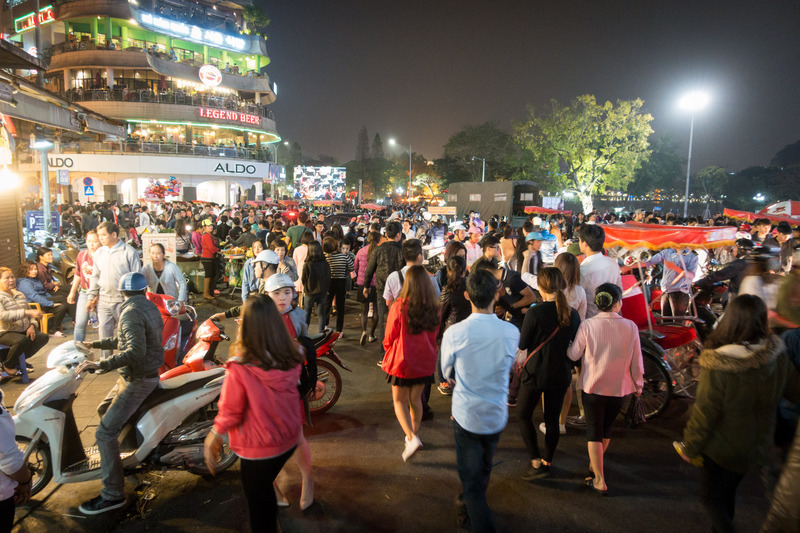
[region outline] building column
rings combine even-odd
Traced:
[[[72,87],[72,80],[71,69],[64,69],[63,73],[64,79],[64,90],[67,91],[71,89]]]
[[[110,17],[105,17],[104,26],[105,32],[105,36],[107,45],[112,41],[113,35],[112,22]]]
[[[255,93],[255,103],[259,105],[261,104],[261,93],[257,91]]]
[[[223,51],[222,54],[222,66],[225,67],[225,66],[229,61],[227,51]]]
[[[92,17],[91,20],[91,29],[90,31],[92,39],[96,42],[97,36],[98,38],[98,21],[96,17]]]
[[[128,42],[128,27],[123,25],[122,27],[121,25],[121,49],[123,49],[128,45],[127,40]]]
[[[209,53],[208,46],[204,45],[203,46],[203,60],[204,64],[208,64],[209,62]]]
[[[65,20],[64,23],[64,29],[65,39],[66,41],[66,37],[70,32],[70,24],[69,22]]]
[[[114,83],[114,69],[110,67],[106,69],[107,79],[107,85],[110,90],[113,87]]]

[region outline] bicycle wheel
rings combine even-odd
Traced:
[[[671,400],[672,392],[672,381],[668,372],[659,355],[650,353],[649,351],[643,351],[643,389],[641,397],[641,401],[645,411],[645,418],[650,419],[659,415],[665,410]]]

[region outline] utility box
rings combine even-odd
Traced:
[[[482,219],[487,219],[495,215],[510,218],[516,215],[525,215],[524,207],[530,205],[540,205],[539,187],[535,182],[524,180],[518,181],[478,182],[459,182],[450,184],[447,197],[448,204],[456,206],[457,218],[461,218],[471,211],[479,212]]]

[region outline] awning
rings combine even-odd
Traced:
[[[368,203],[360,204],[360,208],[363,209],[376,210],[380,210],[384,208],[385,207],[377,204]]]
[[[341,201],[333,200],[317,200],[313,201],[313,206],[326,206],[337,205],[341,205],[342,203]]]
[[[762,218],[768,218],[772,223],[777,224],[781,222],[786,222],[791,226],[800,226],[800,220],[792,217],[761,213],[756,213],[725,208],[722,215],[732,219],[744,222],[752,222],[757,219]]]
[[[629,249],[644,248],[655,250],[660,250],[668,248],[675,248],[679,249],[687,247],[694,249],[703,248],[707,249],[733,245],[735,241],[737,228],[730,226],[716,226],[712,227],[698,226],[669,226],[636,223],[601,225],[605,232],[605,248],[620,247]]]
[[[22,49],[12,44],[4,39],[0,39],[0,68],[41,70],[44,71],[48,70],[48,63],[29,54]]]
[[[794,218],[798,218],[798,223],[800,223],[800,202],[796,201],[784,201],[772,204],[759,211],[760,214],[766,214],[780,216],[786,216]]]
[[[279,199],[278,204],[288,207],[294,207],[299,206],[298,202],[291,200],[280,200]]]
[[[529,213],[541,214],[550,215],[556,215],[561,214],[571,216],[573,211],[569,210],[556,210],[542,207],[538,206],[524,206],[524,212]]]

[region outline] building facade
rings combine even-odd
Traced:
[[[250,29],[243,16],[244,0],[78,0],[41,6],[36,14],[35,1],[6,0],[3,16],[5,39],[34,55],[39,52],[50,65],[43,75],[44,89],[93,112],[119,121],[125,129],[121,136],[65,132],[53,139],[56,146],[48,156],[51,180],[67,171],[72,199],[101,201],[111,199],[130,204],[144,197],[145,190],[155,182],[165,183],[174,177],[182,182],[181,199],[231,203],[255,194],[273,170],[273,147],[280,139],[269,105],[275,101],[277,88],[266,73],[269,62],[265,39]],[[38,153],[32,153],[28,160],[20,159],[19,173],[38,173]],[[36,71],[23,71],[18,74],[34,80]]]

